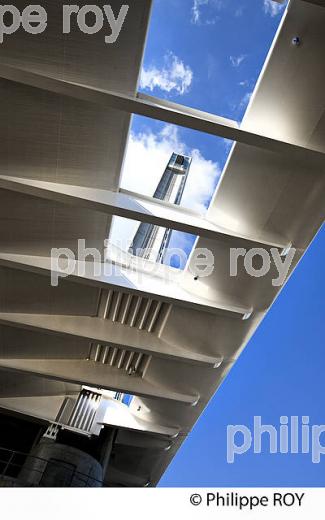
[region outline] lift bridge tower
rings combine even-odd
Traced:
[[[164,228],[151,224],[141,222],[128,251],[136,256],[160,263],[164,262],[165,254],[169,246],[172,230]],[[165,170],[153,196],[153,198],[179,205],[181,201],[187,180],[192,160],[190,157],[173,153]]]

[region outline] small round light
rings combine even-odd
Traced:
[[[292,44],[295,46],[299,46],[301,45],[301,41],[300,37],[297,36],[292,39]]]

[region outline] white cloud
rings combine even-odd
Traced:
[[[235,101],[233,99],[230,103],[229,101],[229,106],[233,114],[233,118],[239,120],[246,111],[247,108],[250,102],[251,98],[253,94],[253,91],[246,91],[241,97],[240,99]]]
[[[243,87],[248,87],[250,84],[249,80],[244,80],[240,82],[239,81],[239,85]]]
[[[273,17],[277,15],[284,9],[285,5],[286,4],[280,4],[276,2],[273,0],[264,0],[264,10],[266,14],[270,14]]]
[[[248,105],[250,101],[251,97],[253,93],[254,92],[247,92],[242,98],[239,104],[239,107],[240,109],[247,108]]]
[[[235,17],[241,17],[243,15],[244,11],[244,6],[241,6],[235,10]]]
[[[164,57],[165,65],[161,70],[153,66],[146,69],[145,67],[142,69],[140,81],[140,88],[152,91],[157,88],[166,92],[176,91],[180,95],[186,94],[190,88],[193,78],[193,73],[190,67],[186,65],[176,56],[170,52]]]
[[[201,11],[200,9],[202,5],[207,5],[209,0],[194,0],[194,2],[192,8],[192,22],[195,24],[199,24],[201,20]]]
[[[147,195],[152,196],[168,162],[172,153],[174,152],[191,156],[193,160],[181,204],[200,213],[204,213],[206,209],[206,201],[212,196],[217,179],[221,173],[218,164],[205,158],[198,149],[191,149],[180,139],[178,129],[171,125],[165,125],[160,133],[155,134],[150,130],[137,134],[131,132],[122,174],[121,186],[126,189]],[[123,249],[127,248],[134,235],[138,224],[132,221],[116,217],[110,239],[116,244],[118,240],[123,242]]]
[[[239,67],[244,60],[245,60],[247,56],[243,54],[242,54],[238,56],[230,56],[230,61],[233,67]]]
[[[211,7],[210,11],[215,10],[220,10],[223,6],[223,0],[193,0],[192,13],[192,18],[191,20],[193,24],[200,25],[213,25],[219,20],[218,16],[208,16],[203,19],[202,14],[202,9]],[[213,13],[208,13],[211,14]]]
[[[167,164],[173,152],[192,156],[192,163],[187,183],[182,200],[182,205],[201,213],[205,213],[205,202],[212,194],[216,179],[220,173],[218,165],[212,161],[204,158],[199,149],[191,149],[180,139],[177,127],[170,125],[165,125],[160,133],[156,134],[149,130],[139,134],[131,133],[122,174],[121,184],[123,188],[152,196]]]
[[[234,143],[235,142],[229,139],[224,138],[223,141],[224,146],[227,152],[229,152]]]

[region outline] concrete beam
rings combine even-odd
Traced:
[[[105,108],[114,109],[140,115],[228,139],[251,146],[292,157],[309,164],[316,161],[316,165],[324,164],[325,157],[324,153],[290,143],[281,141],[241,129],[236,121],[229,120],[215,115],[142,94],[135,97],[67,81],[6,65],[0,63],[0,77],[17,83],[100,105]]]
[[[100,318],[94,317],[81,316],[22,314],[18,313],[0,313],[0,324],[17,328],[25,329],[53,335],[66,335],[76,338],[85,339],[90,342],[94,342],[103,345],[128,349],[161,358],[166,358],[175,361],[198,365],[201,365],[213,368],[219,367],[223,360],[221,356],[212,357],[186,350],[177,345],[172,345],[152,334],[114,322]]]
[[[147,438],[147,434],[151,434],[175,438],[180,434],[180,430],[179,426],[174,426],[176,427],[162,425],[151,421],[142,419],[128,409],[128,413],[121,414],[121,410],[111,406],[110,413],[105,415],[103,422],[99,422],[99,425],[106,425],[118,428],[119,432],[123,432],[127,435],[134,432],[138,433],[137,437],[142,434]]]
[[[233,231],[223,228],[191,211],[176,205],[165,203],[156,199],[124,190],[119,193],[106,190],[41,181],[0,175],[0,188],[49,200],[85,208],[111,215],[115,215],[126,218],[148,223],[215,240],[229,241],[235,247],[240,247],[249,243],[258,246],[276,247],[284,251],[288,244],[281,237],[268,235],[258,239],[252,236],[239,234]]]
[[[159,301],[214,314],[224,313],[229,315],[238,316],[242,318],[252,313],[252,309],[238,304],[230,299],[226,300],[224,296],[220,297],[220,301],[209,300],[191,293],[181,287],[182,276],[180,275],[178,283],[175,276],[171,281],[152,275],[129,268],[124,268],[109,262],[102,263],[83,261],[75,261],[71,263],[71,269],[67,272],[63,265],[53,265],[51,257],[41,257],[26,255],[20,255],[0,252],[0,266],[11,268],[43,275],[50,276],[56,273],[64,275],[66,280],[105,289],[121,290],[128,293],[146,297],[153,297]]]
[[[23,359],[0,359],[0,367],[18,373],[31,374],[51,379],[75,384],[91,386],[91,387],[125,393],[142,397],[156,399],[164,399],[178,402],[195,407],[199,397],[180,393],[155,385],[143,379],[129,376],[118,369],[84,360]]]

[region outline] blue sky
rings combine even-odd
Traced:
[[[232,465],[226,461],[227,443],[227,425],[245,425],[251,428],[254,416],[261,415],[263,424],[279,425],[280,416],[310,416],[310,424],[325,425],[324,402],[325,389],[324,366],[324,288],[323,259],[325,244],[325,229],[323,228],[314,241],[296,270],[237,362],[208,406],[161,480],[160,486],[206,486],[210,487],[219,486],[325,486],[324,459],[318,464],[311,463],[311,454],[268,454],[266,440],[262,454],[254,454],[250,451],[237,457]],[[325,432],[320,438],[325,447]]]
[[[279,24],[285,7],[268,0],[162,0],[154,0],[141,79],[139,89],[148,94],[180,103],[235,120],[241,121]],[[132,130],[122,178],[122,187],[141,193],[152,195],[172,152],[185,153],[194,157],[182,204],[203,213],[208,205],[218,182],[232,143],[223,139],[136,116],[133,119]],[[114,241],[126,241],[121,246],[127,249],[138,225],[124,219],[116,219],[117,224],[111,237]],[[189,254],[195,238],[174,231],[170,247],[180,247]],[[141,164],[142,177],[134,176],[134,164]]]
[[[321,297],[323,280],[321,259],[325,244],[325,231],[318,236],[289,282],[226,380],[209,405],[161,481],[161,486],[274,486],[325,485],[324,463],[312,464],[310,455],[253,455],[249,452],[237,458],[232,466],[226,462],[226,432],[228,424],[241,424],[251,426],[254,415],[262,415],[263,423],[278,425],[280,416],[309,416],[312,424],[324,424],[324,406],[321,399],[325,389],[323,366],[324,355],[321,334],[323,311]],[[281,19],[283,8],[269,0],[155,0],[148,39],[140,90],[150,94],[237,120],[241,120]],[[231,147],[225,140],[184,129],[176,128],[140,117],[134,117],[124,177],[124,186],[150,195],[165,166],[169,153],[175,151],[191,153],[194,157],[193,188],[184,203],[204,212],[215,187]],[[135,156],[142,163],[144,175],[141,184],[134,182],[133,168]],[[174,241],[188,250],[191,246],[191,238],[174,234]],[[325,446],[325,433],[321,439]]]
[[[184,93],[180,93],[180,80],[177,87],[168,91],[164,88],[145,88],[142,81],[139,89],[157,96],[236,120],[241,120],[249,100],[249,96],[255,85],[279,24],[283,8],[279,8],[273,13],[267,7],[270,3],[276,5],[270,0],[225,0],[154,0],[144,64],[144,71],[169,69],[166,62],[172,63],[174,57],[192,72],[192,80]],[[219,163],[223,167],[230,147],[225,145],[224,140],[183,129],[179,129],[180,136],[190,148],[199,148],[203,156]],[[162,123],[154,123],[142,118],[135,118],[133,128],[134,132],[140,132],[144,126],[158,132]],[[193,10],[195,6],[200,18],[195,21]]]

